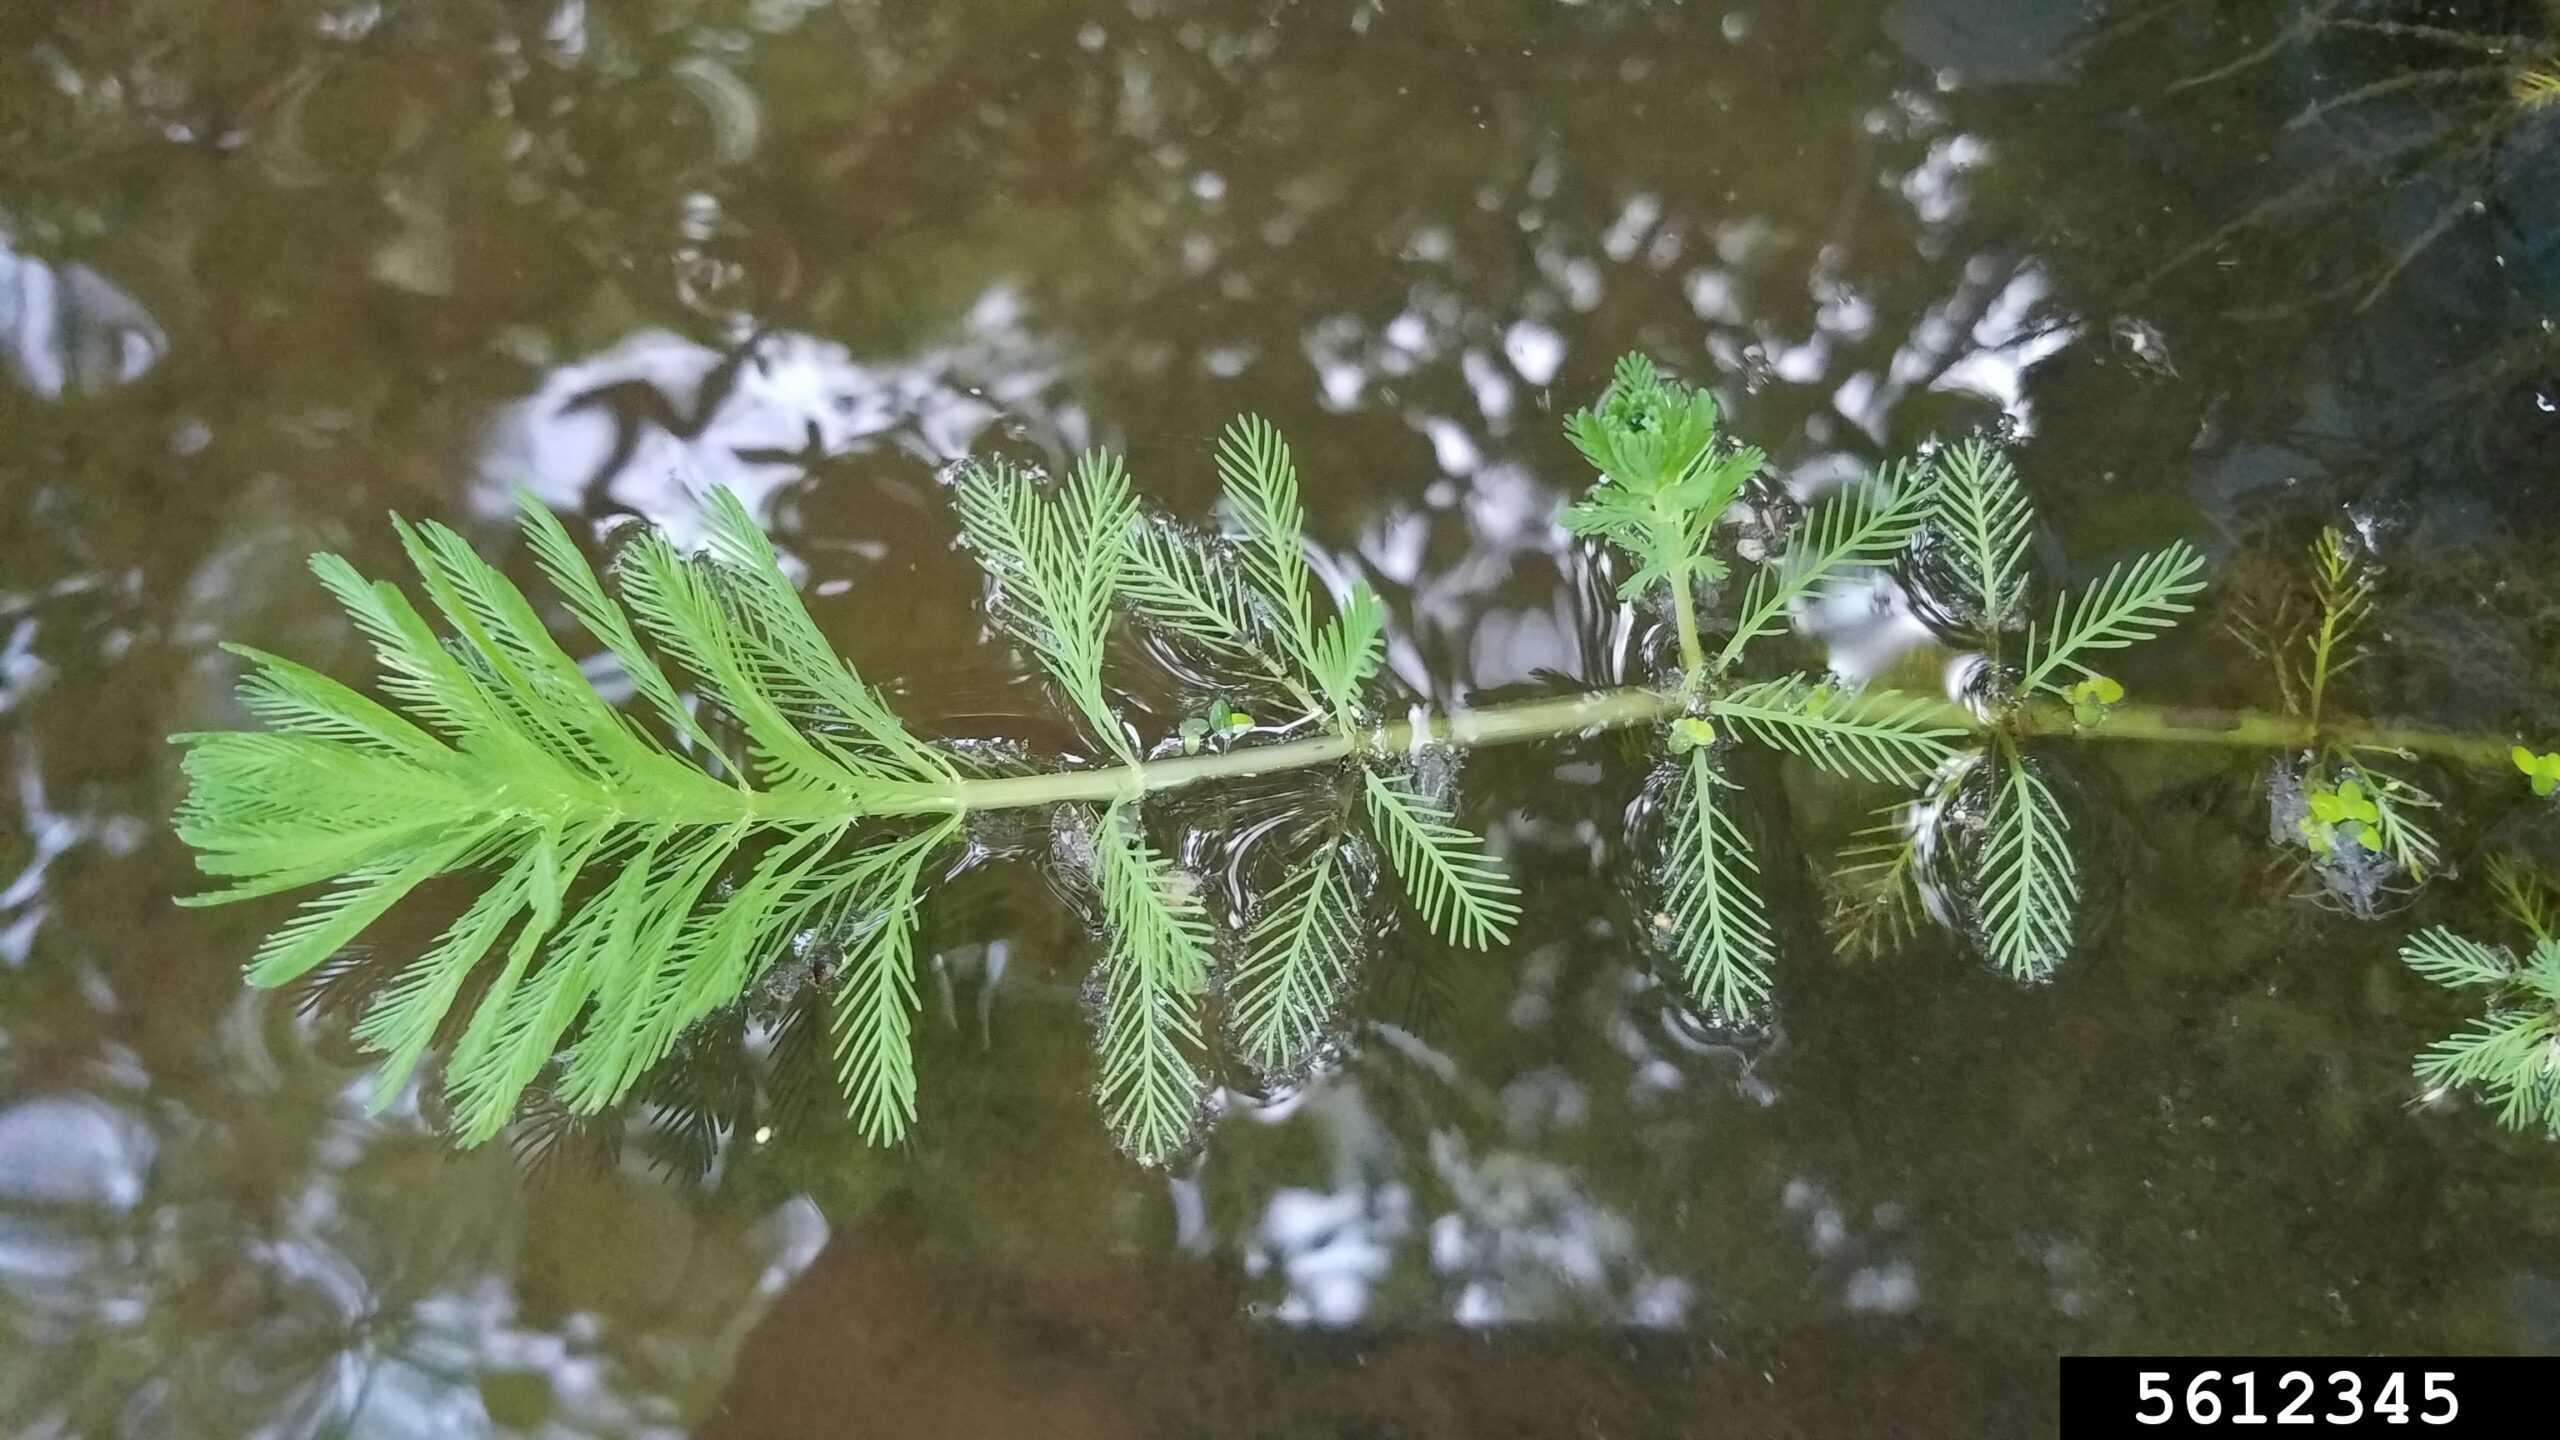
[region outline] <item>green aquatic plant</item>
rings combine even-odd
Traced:
[[[2536,796],[2549,797],[2560,790],[2560,753],[2539,753],[2520,745],[2511,748],[2510,757],[2516,769],[2526,776],[2531,790]]]
[[[1636,600],[1659,584],[1672,600],[1685,682],[1695,685],[1706,679],[1695,594],[1697,582],[1721,580],[1729,571],[1710,544],[1714,524],[1766,461],[1762,451],[1725,445],[1713,395],[1663,379],[1648,356],[1624,356],[1598,405],[1568,416],[1565,434],[1599,475],[1584,495],[1564,511],[1561,522],[1575,535],[1605,539],[1636,561],[1636,567],[1616,587],[1620,600]]]
[[[2372,607],[2370,570],[2359,562],[2344,533],[2330,526],[2323,529],[2311,548],[2315,602],[2320,623],[2301,639],[2306,656],[2298,671],[2307,719],[2316,731],[2322,718],[2329,682],[2361,662],[2364,654],[2351,648],[2352,640]],[[2288,695],[2296,692],[2289,682],[2282,687]]]
[[[2431,1095],[2459,1089],[2477,1090],[2491,1103],[2501,1124],[2518,1130],[2538,1124],[2547,1134],[2560,1139],[2560,940],[2551,933],[2552,898],[2540,879],[2507,862],[2492,868],[2501,909],[2524,930],[2531,946],[2520,959],[2510,948],[2471,940],[2442,925],[2421,930],[2402,947],[2401,959],[2414,973],[2447,990],[2474,993],[2482,1011],[2478,1020],[2429,1046],[2417,1057],[2413,1072],[2423,1092]]]
[[[1829,903],[1823,918],[1827,936],[1843,955],[1875,961],[1901,946],[1918,932],[1926,917],[1919,881],[1930,816],[1935,808],[1926,802],[1895,802],[1876,811],[1876,822],[1857,831],[1824,878]]]
[[[2125,698],[2125,690],[2120,682],[2104,674],[2091,674],[2086,678],[2071,685],[2062,692],[2064,700],[2070,705],[2074,719],[2082,728],[2093,728],[2104,723],[2107,711]]]
[[[2516,68],[2512,84],[2512,96],[2519,110],[2530,111],[2560,106],[2560,57],[2547,57]]]
[[[2046,628],[2026,619],[2034,580],[2026,561],[2034,514],[2013,465],[1995,449],[1975,440],[1944,452],[1915,478],[1931,544],[1953,554],[1950,603],[1957,614],[1973,617],[1985,644],[1975,723],[1906,747],[1900,774],[1871,769],[1867,778],[1922,783],[1907,809],[1934,827],[1971,814],[1964,801],[1986,802],[1982,826],[1967,844],[1946,847],[1962,861],[1953,896],[1957,922],[1986,957],[2016,979],[2036,979],[2049,972],[2070,948],[2080,887],[2067,813],[2026,742],[2036,734],[2100,727],[2126,698],[2124,686],[2088,663],[2100,652],[2128,649],[2165,632],[2192,609],[2191,598],[2202,589],[2203,558],[2182,543],[2113,567],[2076,598],[2057,594]],[[1906,934],[1915,913],[1916,849],[1932,837],[1915,828],[1881,842],[1869,838],[1846,857],[1833,891],[1832,931],[1871,947],[1877,935]],[[2017,670],[1999,663],[1996,636],[2021,622],[2027,629]],[[1891,703],[1893,718],[1916,723],[1928,714],[1927,705],[1869,697],[1867,704]]]
[[[734,497],[715,491],[700,554],[645,535],[622,553],[612,596],[557,518],[525,499],[525,543],[568,615],[630,683],[639,714],[611,706],[529,599],[453,530],[393,521],[428,606],[326,554],[312,569],[374,646],[381,699],[282,658],[243,648],[242,704],[265,730],[179,735],[189,787],[176,821],[223,903],[318,888],[251,958],[251,983],[280,986],[320,972],[377,919],[432,881],[455,876],[460,914],[370,997],[356,1034],[384,1058],[373,1099],[389,1104],[436,1050],[458,1140],[496,1135],[533,1095],[548,1131],[628,1098],[712,1017],[735,1014],[784,960],[828,996],[831,1063],[857,1129],[876,1144],[904,1137],[918,1114],[914,1029],[922,908],[976,854],[971,826],[994,811],[1042,813],[1095,923],[1096,1096],[1113,1135],[1142,1162],[1165,1162],[1197,1136],[1220,1049],[1273,1076],[1295,1073],[1328,1042],[1392,887],[1422,927],[1450,947],[1498,951],[1524,917],[1522,895],[1487,838],[1465,826],[1440,752],[1628,728],[1653,751],[1647,931],[1691,1004],[1730,1023],[1753,1023],[1773,1003],[1781,934],[1763,898],[1743,752],[1799,760],[1843,783],[1908,789],[1831,874],[1829,921],[1842,946],[1880,953],[1942,918],[2006,975],[2045,976],[2072,948],[2080,886],[2054,741],[2080,739],[2256,746],[2328,756],[2313,794],[2326,838],[2394,855],[2413,876],[2434,867],[2435,843],[2406,818],[2433,800],[2370,764],[2385,751],[2504,765],[2508,742],[2289,713],[2177,711],[2136,702],[2095,660],[2158,637],[2190,612],[2204,560],[2183,543],[2115,565],[2036,619],[2032,505],[2009,458],[1978,440],[1887,467],[1825,499],[1754,562],[1725,550],[1722,525],[1765,461],[1725,437],[1715,399],[1632,356],[1567,432],[1596,473],[1564,523],[1632,562],[1620,598],[1669,613],[1676,657],[1656,683],[1391,720],[1380,715],[1387,611],[1365,583],[1331,591],[1308,564],[1294,457],[1273,426],[1240,419],[1217,447],[1225,533],[1193,532],[1144,513],[1115,457],[1089,453],[1058,483],[1000,460],[961,466],[954,508],[987,585],[987,618],[1032,657],[1088,740],[1087,755],[991,767],[973,747],[914,732],[823,636],[766,538]],[[1977,680],[1961,699],[1869,687],[1769,662],[1798,606],[1922,550],[1955,558],[1951,606],[1982,646]],[[1157,841],[1184,791],[1291,772],[1330,795],[1283,844],[1282,879],[1230,903]],[[1222,696],[1162,737],[1129,725],[1112,682],[1117,644],[1135,623],[1213,668]],[[1753,570],[1725,614],[1707,586],[1747,562]],[[2310,671],[2334,677],[2338,604]],[[1259,727],[1238,701],[1287,719]]]
[[[282,985],[312,971],[428,879],[458,871],[492,877],[461,915],[378,995],[356,1034],[386,1056],[375,1101],[396,1096],[468,989],[475,998],[444,1064],[458,1130],[468,1143],[492,1136],[567,1041],[560,1092],[581,1110],[612,1102],[693,1023],[733,1000],[794,932],[857,920],[871,928],[848,965],[839,1008],[847,1070],[869,1130],[894,1135],[914,1103],[901,1032],[913,906],[928,859],[957,832],[945,798],[960,780],[948,757],[905,732],[872,688],[827,646],[742,506],[715,496],[712,552],[696,560],[647,535],[625,554],[617,605],[556,520],[528,500],[526,538],[574,616],[619,663],[667,731],[657,736],[605,702],[517,588],[450,529],[397,525],[426,595],[453,635],[440,639],[402,591],[322,554],[311,567],[374,645],[385,692],[408,716],[290,661],[247,649],[242,701],[267,731],[181,735],[190,787],[177,827],[207,873],[230,883],[196,903],[233,901],[326,883],[251,959],[252,983]],[[703,698],[737,723],[751,770],[714,742],[639,636],[685,663]],[[906,828],[857,837],[859,821],[895,816]]]
[[[2357,861],[2376,856],[2388,874],[2414,885],[2424,883],[2440,866],[2441,846],[2417,815],[2441,803],[2415,781],[2385,767],[2384,759],[2413,759],[2405,747],[2350,737],[2327,725],[2331,686],[2365,660],[2359,635],[2375,604],[2375,573],[2345,532],[2326,526],[2309,546],[2309,590],[2312,616],[2290,630],[2257,630],[2258,648],[2272,662],[2286,709],[2302,715],[2312,742],[2298,761],[2302,813],[2292,821],[2300,845],[2322,868],[2322,879],[2353,908],[2370,913],[2373,874]]]
[[[2380,853],[2384,847],[2379,804],[2364,793],[2361,781],[2351,778],[2330,785],[2323,777],[2307,787],[2307,813],[2297,824],[2305,842],[2317,855],[2327,858],[2340,843],[2354,844],[2369,852]]]

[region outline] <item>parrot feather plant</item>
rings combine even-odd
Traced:
[[[2050,777],[2062,741],[2091,738],[2259,746],[2316,755],[2336,778],[2377,748],[2509,766],[2509,743],[2329,720],[2317,706],[2363,591],[2333,575],[2305,713],[2171,711],[2128,702],[2099,659],[2158,637],[2191,611],[2205,562],[2184,543],[2123,562],[2044,612],[2027,561],[2035,513],[2008,457],[1977,440],[1891,466],[1830,496],[1756,559],[1728,614],[1713,604],[1740,555],[1723,534],[1767,458],[1727,439],[1715,399],[1632,355],[1566,433],[1595,474],[1559,518],[1617,578],[1621,602],[1667,610],[1677,656],[1653,682],[1388,720],[1381,691],[1388,613],[1368,585],[1327,586],[1310,563],[1294,456],[1268,422],[1239,419],[1216,448],[1225,525],[1206,535],[1145,513],[1116,457],[1090,452],[1058,483],[1000,460],[964,464],[954,491],[960,529],[986,577],[988,619],[1032,655],[1096,756],[991,771],[964,744],[916,733],[827,639],[744,506],[715,491],[698,554],[645,534],[619,556],[610,592],[558,518],[523,498],[523,537],[579,638],[556,634],[530,599],[450,528],[393,520],[424,602],[325,553],[311,568],[375,650],[375,694],[245,646],[241,702],[263,729],[179,735],[189,787],[176,827],[216,886],[189,904],[310,892],[249,959],[251,984],[281,986],[315,971],[431,880],[469,887],[458,914],[373,994],[356,1033],[382,1060],[373,1101],[394,1102],[434,1053],[460,1144],[489,1140],[537,1090],[548,1110],[603,1111],[810,935],[832,946],[832,1050],[845,1105],[870,1142],[898,1142],[915,1121],[920,912],[963,860],[973,816],[1044,811],[1090,842],[1081,877],[1098,920],[1095,1091],[1108,1130],[1141,1163],[1166,1163],[1202,1133],[1216,1049],[1282,1075],[1343,1031],[1347,995],[1390,881],[1423,931],[1498,962],[1524,912],[1519,884],[1416,754],[1629,729],[1648,737],[1661,824],[1647,911],[1688,1001],[1726,1024],[1753,1024],[1773,1006],[1780,952],[1732,762],[1737,746],[1776,751],[1853,785],[1906,787],[1831,877],[1833,931],[1844,945],[1893,946],[1935,915],[2009,977],[2045,977],[2072,949],[2080,890],[2069,809]],[[1808,601],[1925,553],[1956,578],[1949,607],[1983,662],[1961,698],[1860,687],[1756,663]],[[1184,791],[1300,771],[1339,799],[1297,837],[1283,877],[1227,917],[1154,837]],[[1167,638],[1291,719],[1259,728],[1239,711],[1149,742],[1113,702],[1114,647],[1136,626]],[[2547,968],[2436,935],[2412,962],[2437,981],[2492,989],[2502,1018],[2540,993]],[[2354,844],[2379,843],[2419,878],[2433,847],[2394,831],[2377,777]],[[588,678],[599,655],[626,676],[637,705],[611,705]],[[1945,861],[1955,881],[1924,905],[1922,875]],[[2480,1077],[2489,1060],[2444,1060],[2448,1082]]]

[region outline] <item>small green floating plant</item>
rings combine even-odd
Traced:
[[[1730,762],[1737,746],[1763,746],[1853,783],[1908,787],[1829,874],[1831,932],[1842,948],[1889,949],[1936,912],[2010,977],[2043,978],[2071,949],[2079,886],[2068,811],[2046,774],[2058,741],[2095,738],[2260,746],[2306,754],[2307,847],[2366,847],[2421,880],[2436,851],[2405,815],[2430,799],[2371,763],[2383,750],[2502,765],[2506,743],[2326,721],[2319,708],[2366,594],[2352,568],[2323,570],[2323,619],[2303,673],[2280,665],[2288,713],[2169,711],[2133,703],[2095,661],[2158,636],[2190,611],[2204,561],[2183,543],[2117,566],[2040,617],[2027,558],[2035,517],[2013,466],[1981,440],[1897,465],[1824,501],[1753,569],[1730,616],[1702,613],[1706,584],[1729,577],[1717,530],[1764,468],[1762,453],[1725,440],[1714,400],[1632,355],[1566,433],[1597,474],[1561,522],[1628,562],[1619,598],[1668,609],[1678,650],[1659,682],[1389,721],[1382,714],[1385,607],[1364,583],[1333,594],[1308,565],[1294,459],[1271,425],[1240,419],[1217,448],[1227,530],[1204,536],[1144,515],[1116,458],[1088,453],[1059,485],[1000,461],[962,466],[954,492],[961,528],[989,583],[989,618],[1033,654],[1099,758],[1016,765],[911,730],[823,637],[761,532],[732,495],[714,493],[701,554],[645,534],[621,555],[614,599],[557,518],[525,499],[526,541],[568,614],[628,678],[647,720],[609,705],[526,596],[450,529],[393,521],[443,635],[401,589],[321,554],[312,569],[374,645],[386,704],[294,662],[244,648],[243,703],[265,730],[180,735],[190,787],[176,823],[224,903],[322,886],[251,958],[250,982],[275,987],[312,973],[420,885],[449,874],[478,887],[456,918],[374,995],[356,1033],[384,1058],[373,1100],[394,1101],[436,1047],[458,1140],[485,1142],[538,1090],[548,1110],[602,1111],[811,935],[831,954],[834,1059],[850,1114],[874,1144],[904,1137],[918,1111],[913,1049],[919,908],[963,859],[973,816],[1030,810],[1072,836],[1099,933],[1096,1095],[1109,1130],[1142,1163],[1164,1163],[1200,1133],[1217,1046],[1271,1075],[1293,1074],[1333,1035],[1387,875],[1418,922],[1450,945],[1497,950],[1522,916],[1522,896],[1485,839],[1461,825],[1431,753],[1623,728],[1651,735],[1663,818],[1647,924],[1692,1004],[1728,1024],[1765,1014],[1779,956]],[[1925,548],[1983,665],[1964,699],[1844,686],[1821,674],[1748,672],[1802,601]],[[1182,791],[1287,772],[1329,792],[1276,881],[1229,918],[1155,840]],[[1113,639],[1134,622],[1217,673],[1222,696],[1160,738],[1125,724],[1108,679]],[[2493,990],[2495,1020],[2552,993],[2551,943],[2500,969],[2485,946],[2422,936],[2430,979]],[[2481,1059],[2420,1065],[2430,1083],[2496,1085],[2513,1040]]]

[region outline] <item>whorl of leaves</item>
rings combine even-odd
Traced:
[[[927,811],[950,792],[949,766],[898,726],[874,691],[824,644],[745,509],[723,491],[711,499],[711,552],[688,559],[654,534],[634,544],[622,565],[624,604],[611,599],[560,524],[529,497],[521,503],[527,540],[573,616],[621,665],[666,730],[655,734],[607,704],[516,586],[448,528],[394,522],[427,599],[450,633],[440,636],[400,589],[324,553],[312,569],[373,644],[389,706],[291,661],[246,649],[242,701],[267,730],[179,735],[189,787],[176,824],[206,873],[229,883],[190,903],[219,903],[326,885],[260,947],[248,966],[253,984],[284,985],[320,965],[430,878],[470,873],[479,887],[441,934],[374,996],[356,1034],[386,1059],[373,1100],[391,1102],[440,1036],[451,1039],[443,1074],[464,1143],[494,1135],[566,1042],[560,1097],[578,1112],[610,1106],[698,1020],[737,999],[793,934],[818,921],[881,916],[884,932],[902,933],[919,873],[949,826],[856,846],[855,822]],[[882,1139],[901,1133],[912,1106],[905,1076],[903,947],[877,957],[868,989],[843,992],[871,1037],[846,1053],[847,1096],[866,1130]],[[748,769],[720,753],[651,649],[680,662],[692,686],[745,735]]]

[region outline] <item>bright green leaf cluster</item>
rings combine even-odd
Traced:
[[[2026,625],[2025,659],[2013,686],[1994,687],[1993,721],[2041,692],[2062,698],[2083,725],[2097,725],[2124,696],[2122,684],[2090,667],[2086,656],[2139,644],[2174,625],[2201,586],[2202,558],[2182,543],[2111,570],[2076,600],[2058,596],[2049,629],[2027,623],[2034,513],[2017,472],[1995,445],[1976,438],[1892,467],[1818,506],[1751,574],[1721,648],[1692,660],[1682,688],[1693,712],[1670,724],[1663,743],[1681,763],[1658,928],[1672,938],[1694,1001],[1737,1016],[1767,997],[1769,951],[1746,837],[1716,796],[1724,781],[1712,748],[1723,735],[1754,741],[1847,779],[1926,787],[1940,796],[1974,765],[1990,777],[1988,833],[1955,849],[1973,870],[1957,891],[1971,911],[1961,918],[1994,961],[2021,979],[2045,974],[2069,947],[2079,886],[2064,814],[2050,787],[2012,743],[1969,756],[1976,727],[1951,722],[1946,707],[1914,695],[1874,698],[1802,675],[1735,684],[1726,681],[1754,642],[1783,633],[1798,605],[1861,573],[1892,564],[1923,536],[1950,555],[1950,612],[1966,619],[1998,675],[2002,632]],[[1564,517],[1574,533],[1602,537],[1637,561],[1621,598],[1665,586],[1686,630],[1691,578],[1726,573],[1708,547],[1712,528],[1764,457],[1723,441],[1711,399],[1663,377],[1642,357],[1627,358],[1598,404],[1568,421],[1568,435],[1601,477]],[[1906,933],[1918,911],[1915,886],[1927,825],[1863,849],[1850,866],[1859,881],[1835,887],[1835,931],[1866,937]]]
[[[1682,592],[1695,580],[1719,579],[1727,568],[1708,546],[1711,528],[1767,459],[1759,449],[1726,446],[1718,433],[1718,409],[1711,393],[1662,378],[1649,358],[1633,353],[1621,360],[1598,405],[1567,417],[1566,434],[1600,477],[1560,518],[1571,534],[1606,539],[1636,559],[1638,568],[1620,583],[1619,597],[1631,601],[1660,583]]]
[[[2439,925],[2419,932],[2402,947],[2401,959],[2412,971],[2446,990],[2476,994],[2483,1009],[2479,1019],[2421,1051],[2413,1067],[2417,1083],[2428,1092],[2458,1089],[2478,1090],[2494,1107],[2501,1125],[2519,1129],[2538,1124],[2547,1134],[2560,1139],[2560,943],[2540,925],[2553,909],[2547,892],[2538,880],[2509,866],[2497,876],[2503,905],[2531,923],[2532,947],[2521,960],[2504,947],[2471,940]]]
[[[469,1011],[443,1069],[463,1142],[488,1139],[568,1043],[556,1088],[573,1110],[612,1105],[699,1019],[736,1000],[794,934],[813,927],[861,932],[838,1015],[864,1042],[845,1049],[846,1094],[866,1131],[892,1137],[914,1113],[904,1025],[912,993],[904,935],[923,868],[954,832],[948,823],[854,847],[857,820],[931,811],[955,780],[946,762],[899,727],[875,691],[825,645],[745,510],[724,492],[713,498],[710,554],[688,560],[654,535],[632,545],[621,568],[627,609],[610,599],[560,524],[528,497],[522,507],[527,540],[575,617],[621,666],[670,732],[657,737],[608,706],[514,584],[443,526],[394,524],[449,640],[393,584],[366,580],[338,556],[316,556],[312,568],[373,643],[393,710],[309,669],[251,650],[241,698],[266,732],[180,735],[190,787],[177,823],[207,873],[233,882],[194,903],[219,903],[328,884],[258,950],[251,982],[279,986],[314,970],[427,879],[468,870],[489,877],[458,917],[375,997],[356,1033],[386,1059],[373,1102],[393,1101],[455,1010]],[[751,773],[723,755],[643,636],[743,735]]]
[[[2093,728],[2103,723],[2108,709],[2124,700],[2125,692],[2121,683],[2106,675],[2092,673],[2087,677],[2065,688],[2062,697],[2071,707],[2076,723],[2085,728]]]
[[[1448,810],[1412,790],[1370,747],[1367,690],[1384,668],[1385,607],[1367,583],[1355,583],[1324,622],[1315,621],[1315,575],[1305,556],[1296,462],[1276,427],[1248,416],[1225,431],[1215,461],[1238,533],[1232,543],[1202,541],[1138,515],[1115,457],[1087,455],[1056,499],[1025,473],[1000,463],[965,469],[959,507],[976,553],[993,581],[999,617],[1031,646],[1062,690],[1126,765],[1138,763],[1106,692],[1104,654],[1115,598],[1141,619],[1221,659],[1258,669],[1315,715],[1326,716],[1352,752],[1371,828],[1425,925],[1454,944],[1481,949],[1504,942],[1518,916],[1517,892],[1481,838],[1457,825]],[[1157,1163],[1181,1148],[1198,1109],[1199,1006],[1208,970],[1189,908],[1163,913],[1131,876],[1171,871],[1142,841],[1139,812],[1129,804],[1106,815],[1096,869],[1110,946],[1103,977],[1102,1098],[1107,1120],[1130,1153]],[[1359,939],[1368,872],[1343,858],[1360,840],[1337,833],[1322,838],[1311,862],[1258,901],[1246,958],[1228,984],[1232,1030],[1248,1058],[1273,1073],[1294,1067],[1318,1042],[1338,1005]],[[1221,703],[1177,728],[1177,748],[1189,755],[1251,727],[1250,717]]]
[[[1717,742],[1718,733],[1710,720],[1699,716],[1684,716],[1674,721],[1669,728],[1668,744],[1672,752],[1682,755],[1696,748],[1712,746]]]
[[[2313,852],[2326,857],[2340,838],[2373,852],[2381,851],[2380,811],[2357,780],[2349,779],[2334,788],[2311,788],[2306,794],[2308,812],[2300,823],[2301,832]]]
[[[2517,769],[2527,777],[2532,792],[2537,796],[2548,797],[2560,790],[2560,752],[2538,753],[2520,744],[2511,750],[2511,759]]]
[[[2337,855],[2341,845],[2386,858],[2413,882],[2424,882],[2441,862],[2437,838],[2415,818],[2418,810],[2436,808],[2440,802],[2414,783],[2340,751],[2307,772],[2302,783],[2306,812],[2296,823],[2297,832],[2311,854],[2325,860]]]
[[[1097,737],[1117,758],[1134,765],[1138,755],[1103,683],[1105,644],[1138,513],[1119,460],[1098,450],[1080,458],[1060,496],[1050,497],[1024,471],[1003,462],[966,467],[957,490],[957,510],[981,564],[996,585],[994,611],[1029,645]]]

